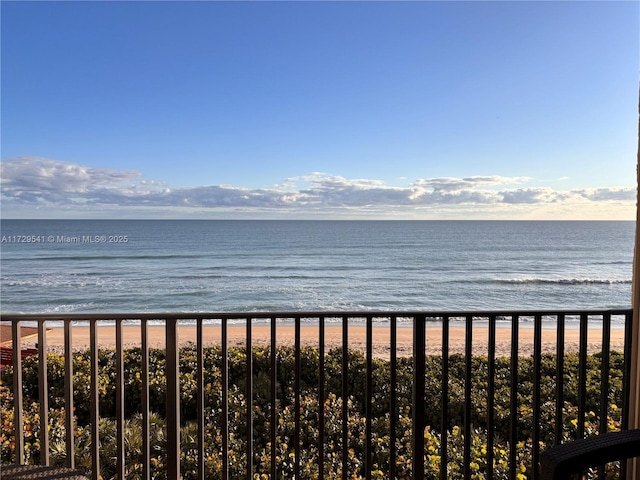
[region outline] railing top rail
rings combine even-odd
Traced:
[[[489,310],[467,311],[422,311],[418,310],[398,311],[312,311],[216,312],[166,312],[116,313],[4,313],[0,314],[0,321],[12,322],[17,321],[35,321],[42,320],[61,321],[65,320],[80,321],[123,320],[187,320],[210,319],[260,319],[271,318],[282,319],[305,318],[330,318],[335,317],[358,318],[421,317],[446,317],[450,318],[471,316],[478,317],[505,316],[528,316],[541,315],[545,316],[566,315],[628,315],[632,313],[631,307],[624,309],[584,309],[550,310]]]

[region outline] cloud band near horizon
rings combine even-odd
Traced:
[[[262,188],[250,188],[228,185],[216,185],[173,188],[169,185],[144,178],[141,172],[89,167],[73,163],[37,157],[21,157],[0,162],[1,193],[3,216],[18,218],[31,209],[66,216],[72,216],[97,209],[110,209],[125,215],[127,210],[173,216],[177,213],[212,214],[218,212],[269,213],[283,215],[290,213],[302,217],[306,215],[389,216],[399,215],[414,218],[495,216],[500,217],[565,217],[573,212],[574,218],[594,217],[634,219],[637,188],[625,186],[557,190],[550,187],[525,186],[531,179],[527,177],[483,176],[417,179],[404,186],[390,186],[381,181],[368,179],[351,179],[319,173],[285,179],[281,185]]]

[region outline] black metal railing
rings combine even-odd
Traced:
[[[165,468],[167,479],[187,478],[180,462],[189,447],[181,433],[185,426],[182,392],[180,325],[195,324],[196,342],[190,346],[196,357],[195,371],[188,373],[195,386],[195,437],[189,440],[195,451],[195,478],[239,478],[231,473],[234,461],[243,462],[243,478],[283,478],[282,463],[286,462],[293,478],[306,478],[313,469],[315,478],[380,478],[431,478],[436,471],[439,478],[470,478],[480,470],[486,478],[496,478],[498,468],[510,479],[536,476],[540,450],[564,441],[568,434],[577,438],[628,426],[629,365],[632,310],[489,312],[322,312],[143,314],[67,314],[3,315],[2,321],[12,326],[13,367],[12,376],[14,448],[10,462],[25,463],[25,387],[23,372],[21,327],[37,323],[39,457],[32,456],[43,465],[50,465],[50,382],[48,364],[47,326],[61,324],[64,331],[64,402],[65,466],[85,468],[95,480],[101,476],[101,395],[100,372],[104,367],[98,335],[99,325],[115,325],[115,478],[130,478],[132,468],[127,463],[126,421],[133,407],[141,414],[141,464],[135,478],[151,479],[155,468]],[[77,416],[74,394],[73,331],[82,323],[88,324],[89,400],[89,464],[77,465]],[[152,465],[151,396],[157,370],[151,371],[150,323],[164,325],[165,427],[164,466]],[[126,381],[124,325],[140,327],[139,364],[140,388],[138,405],[132,406],[126,395]],[[220,329],[215,369],[219,372],[219,414],[210,415],[212,363],[206,352],[204,329]],[[236,346],[229,344],[229,325],[244,325],[244,373],[237,382],[236,357],[229,361]],[[354,355],[350,345],[350,326],[364,325],[365,337],[359,365],[363,377],[353,382]],[[339,372],[330,363],[325,334],[328,322],[341,327]],[[256,364],[253,324],[268,324],[267,363]],[[280,352],[279,329],[285,323],[294,328],[293,362],[285,364]],[[303,357],[301,326],[309,324],[318,325],[313,360]],[[389,330],[388,357],[374,358],[374,327]],[[400,328],[412,328],[413,346],[411,358],[399,357],[397,334]],[[579,349],[570,359],[564,346],[567,328],[579,329]],[[510,329],[509,355],[497,354],[497,331],[501,328]],[[440,326],[438,355],[427,354],[429,325]],[[463,351],[451,351],[451,326],[465,327]],[[615,357],[611,347],[611,328],[624,329],[623,351]],[[543,353],[542,334],[545,329],[555,329],[554,353]],[[521,356],[521,330],[532,329],[531,355]],[[292,445],[283,445],[282,432],[292,419]],[[622,378],[612,376],[612,361],[622,358]],[[473,340],[480,330],[487,343],[479,352]],[[575,404],[568,404],[568,388],[577,388]],[[211,435],[219,436],[215,453],[207,443]],[[598,334],[595,357],[587,340]],[[285,375],[292,380],[292,394],[281,383]],[[570,361],[578,369],[574,376],[566,374]],[[522,388],[527,390],[527,410],[523,411]],[[351,418],[355,408],[361,412],[355,427]],[[315,429],[306,423],[312,406]],[[312,390],[315,403],[303,396]],[[220,460],[214,467],[208,466],[214,456]],[[597,361],[597,379],[590,368]],[[410,390],[410,400],[401,396]],[[597,404],[597,413],[587,408]],[[410,431],[405,430],[408,414]],[[232,412],[242,423],[230,418]],[[260,425],[253,423],[259,413]]]

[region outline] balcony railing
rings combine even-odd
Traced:
[[[242,478],[433,478],[471,478],[481,472],[485,478],[536,478],[540,451],[565,440],[628,427],[630,337],[632,310],[615,310],[492,312],[313,312],[251,313],[3,315],[2,323],[12,325],[13,371],[4,371],[3,379],[12,378],[14,439],[11,457],[1,461],[22,464],[28,459],[48,466],[52,462],[50,437],[52,386],[48,365],[47,327],[63,329],[64,405],[65,464],[70,468],[82,467],[95,480],[105,473],[101,460],[101,416],[111,416],[115,426],[115,478],[132,478],[133,466],[127,464],[128,435],[125,428],[132,411],[140,412],[140,465],[134,478],[238,478],[235,462],[241,462]],[[105,325],[113,326],[115,333],[114,373],[115,409],[102,412],[105,386],[100,376],[106,365],[97,330]],[[37,387],[23,381],[23,361],[21,327],[37,325]],[[89,348],[82,353],[89,366],[86,376],[74,378],[74,329],[89,328]],[[164,395],[164,439],[160,446],[153,443],[154,418],[151,410],[154,395]],[[123,327],[140,329],[135,367],[127,360]],[[74,394],[83,381],[91,404],[81,426]],[[37,392],[37,425],[25,425],[26,392]],[[413,337],[411,357],[403,357],[398,350],[398,331],[409,328]],[[165,343],[159,354],[149,344],[149,327],[164,325]],[[310,324],[318,328],[312,351],[304,348],[301,327]],[[496,354],[498,329],[509,329],[509,354]],[[388,353],[382,358],[374,354],[374,333],[383,329]],[[568,327],[580,332],[577,352],[568,353],[564,344]],[[25,435],[37,426],[39,454],[25,451]],[[78,462],[78,428],[90,431],[82,446],[89,450],[88,461]],[[364,344],[359,353],[354,353],[350,327],[364,328]],[[464,328],[464,344],[460,352],[452,348],[450,333],[455,326]],[[178,332],[184,324],[196,329],[195,341],[185,348]],[[325,333],[329,325],[341,333],[339,349],[328,348]],[[625,329],[622,351],[615,353],[611,347],[612,329]],[[245,328],[242,348],[229,344],[229,328]],[[265,345],[252,336],[254,324],[268,325],[269,336]],[[543,351],[542,333],[552,328],[555,338],[553,352]],[[437,327],[438,356],[426,355],[432,336],[431,324]],[[216,347],[206,346],[204,329],[220,331]],[[284,323],[295,331],[291,346],[278,335]],[[195,367],[181,372],[181,353],[195,357]],[[194,452],[195,471],[184,472],[185,451]],[[529,333],[531,354],[522,355],[522,332]],[[187,407],[184,398],[187,381],[194,385]],[[191,437],[183,435],[188,418],[194,418]],[[479,332],[486,342],[480,351],[474,341]],[[129,381],[135,369],[139,383]],[[216,382],[210,380],[215,371],[220,375]],[[623,478],[625,465],[617,467]]]

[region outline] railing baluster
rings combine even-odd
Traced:
[[[49,418],[48,395],[48,373],[46,327],[46,319],[42,319],[38,321],[38,345],[39,367],[39,397],[40,433],[39,437],[40,445],[40,464],[47,466],[50,464],[49,447]]]
[[[601,388],[600,411],[600,433],[607,433],[608,429],[608,422],[607,422],[609,402],[609,390],[610,368],[610,352],[611,330],[611,315],[606,313],[603,317],[602,336],[602,381]]]
[[[167,452],[167,478],[173,480],[180,479],[180,399],[178,327],[176,318],[166,318],[166,371],[167,393],[166,404]]]
[[[343,315],[342,322],[342,332],[343,336],[342,341],[342,480],[348,480],[348,452],[349,448],[348,429],[348,396],[349,392],[348,383],[348,362],[349,358],[348,343],[348,318]]]
[[[347,377],[349,368],[349,323],[346,317],[342,317],[342,480],[347,480],[349,476],[347,471],[347,467],[349,459],[348,450],[349,452],[349,405],[348,407],[349,386]]]
[[[91,414],[90,418],[91,424],[91,444],[92,466],[92,480],[98,480],[100,476],[100,456],[99,417],[99,369],[98,348],[97,321],[90,321],[90,351],[91,385]]]
[[[372,357],[372,322],[373,320],[371,316],[367,316],[366,321],[366,385],[365,408],[365,478],[370,480],[372,468],[372,396],[373,398],[372,373],[373,364]]]
[[[276,317],[271,317],[271,324],[270,338],[271,350],[271,382],[270,386],[271,406],[270,419],[271,417],[270,433],[271,449],[271,462],[270,469],[271,479],[277,479],[277,465],[276,461],[277,453],[277,386],[278,382],[277,377],[277,347],[276,336],[277,332],[276,325]]]
[[[203,328],[203,318],[196,318],[196,331],[197,369],[196,373],[197,393],[196,403],[197,405],[197,421],[198,449],[197,453],[198,465],[198,480],[205,480],[205,432],[204,415],[205,411],[204,378],[204,356],[203,337],[204,333]]]
[[[424,433],[426,425],[425,404],[424,400],[425,394],[425,367],[426,357],[425,353],[426,339],[426,317],[422,315],[414,317],[413,334],[414,341],[413,348],[413,393],[412,398],[413,432],[412,444],[413,462],[413,480],[424,480],[425,468],[424,462],[425,448]]]
[[[229,428],[229,410],[228,403],[229,377],[228,373],[229,369],[228,348],[228,318],[224,316],[221,320],[221,350],[222,359],[221,357],[222,385],[222,425],[221,429],[222,443],[222,476],[223,480],[228,480],[229,476],[229,465],[228,461],[229,453],[229,444],[228,440]]]
[[[71,319],[64,320],[64,330],[65,336],[64,340],[65,368],[65,422],[66,444],[66,466],[70,468],[75,468],[75,457],[74,453],[75,448],[74,429],[74,409],[73,386],[73,359]]]
[[[390,321],[390,415],[390,440],[389,447],[390,451],[389,458],[389,479],[396,479],[396,441],[397,419],[398,415],[397,410],[397,326],[397,315],[392,315]]]
[[[450,318],[446,315],[442,317],[442,342],[441,346],[442,350],[441,359],[442,367],[441,390],[441,447],[440,480],[448,480],[448,447],[449,409],[449,328]]]
[[[295,457],[294,466],[294,475],[296,479],[300,478],[300,458],[301,454],[300,445],[301,438],[300,431],[300,403],[301,389],[300,385],[301,375],[300,343],[301,339],[300,322],[300,317],[296,316],[294,320],[294,336],[295,334],[294,349],[295,364],[294,393],[294,450]]]
[[[511,378],[510,401],[510,412],[511,420],[509,440],[510,445],[509,452],[509,468],[510,466],[509,476],[511,480],[516,480],[517,476],[517,467],[516,463],[517,455],[517,444],[518,410],[517,392],[518,382],[518,346],[519,324],[520,318],[518,314],[513,314],[511,325]]]
[[[150,467],[150,459],[151,455],[150,442],[150,416],[149,371],[148,323],[147,319],[141,319],[141,367],[142,383],[141,387],[142,415],[142,430],[143,440],[142,438],[143,469],[142,480],[150,480],[151,476]]]
[[[534,319],[533,374],[534,376],[532,397],[533,423],[533,436],[532,465],[537,466],[539,462],[540,446],[540,433],[541,403],[540,399],[541,377],[541,359],[542,351],[541,347],[542,329],[542,316],[539,314],[535,314]],[[534,476],[534,480],[540,476],[537,468],[533,468]]]
[[[252,318],[247,316],[246,323],[246,371],[245,375],[246,385],[245,397],[246,399],[246,430],[245,434],[246,438],[246,480],[252,480],[253,476],[253,358],[252,335]]]
[[[495,437],[494,433],[495,407],[495,378],[496,330],[496,324],[497,320],[496,315],[490,315],[489,319],[488,334],[488,349],[487,394],[487,474],[486,478],[491,479],[494,477],[494,447]]]
[[[611,316],[608,312],[603,315],[602,334],[602,376],[600,406],[600,417],[599,434],[607,433],[608,429],[609,386],[610,368],[610,345],[611,323]],[[605,466],[603,465],[598,468],[599,479],[605,480]]]
[[[125,419],[124,404],[125,400],[124,383],[123,346],[122,319],[118,318],[115,323],[116,349],[116,410],[117,432],[117,460],[116,475],[119,480],[125,480],[125,436],[124,427]]]
[[[580,314],[579,356],[578,391],[578,407],[577,430],[577,438],[580,439],[585,436],[586,404],[586,389],[587,367],[587,358],[588,324],[589,317],[588,314]]]
[[[324,458],[325,454],[324,449],[325,437],[324,433],[325,427],[325,347],[325,316],[319,316],[319,338],[318,343],[319,353],[318,386],[318,471],[320,480],[324,480]]]
[[[21,347],[21,322],[17,321],[12,324],[12,335],[13,357],[12,361],[13,365],[14,409],[15,445],[16,464],[22,464],[24,461],[24,430],[23,389]]]
[[[555,445],[562,444],[563,434],[564,386],[564,361],[565,315],[560,313],[557,318],[556,345],[556,413],[555,436]]]
[[[578,393],[578,413],[577,436],[579,438],[583,438],[585,434],[586,402],[587,350],[588,316],[585,314],[580,314],[579,362]]]
[[[467,314],[465,321],[465,389],[464,420],[463,428],[464,436],[464,476],[465,480],[469,480],[471,476],[471,423],[472,401],[471,395],[472,393],[472,347],[473,317]]]

